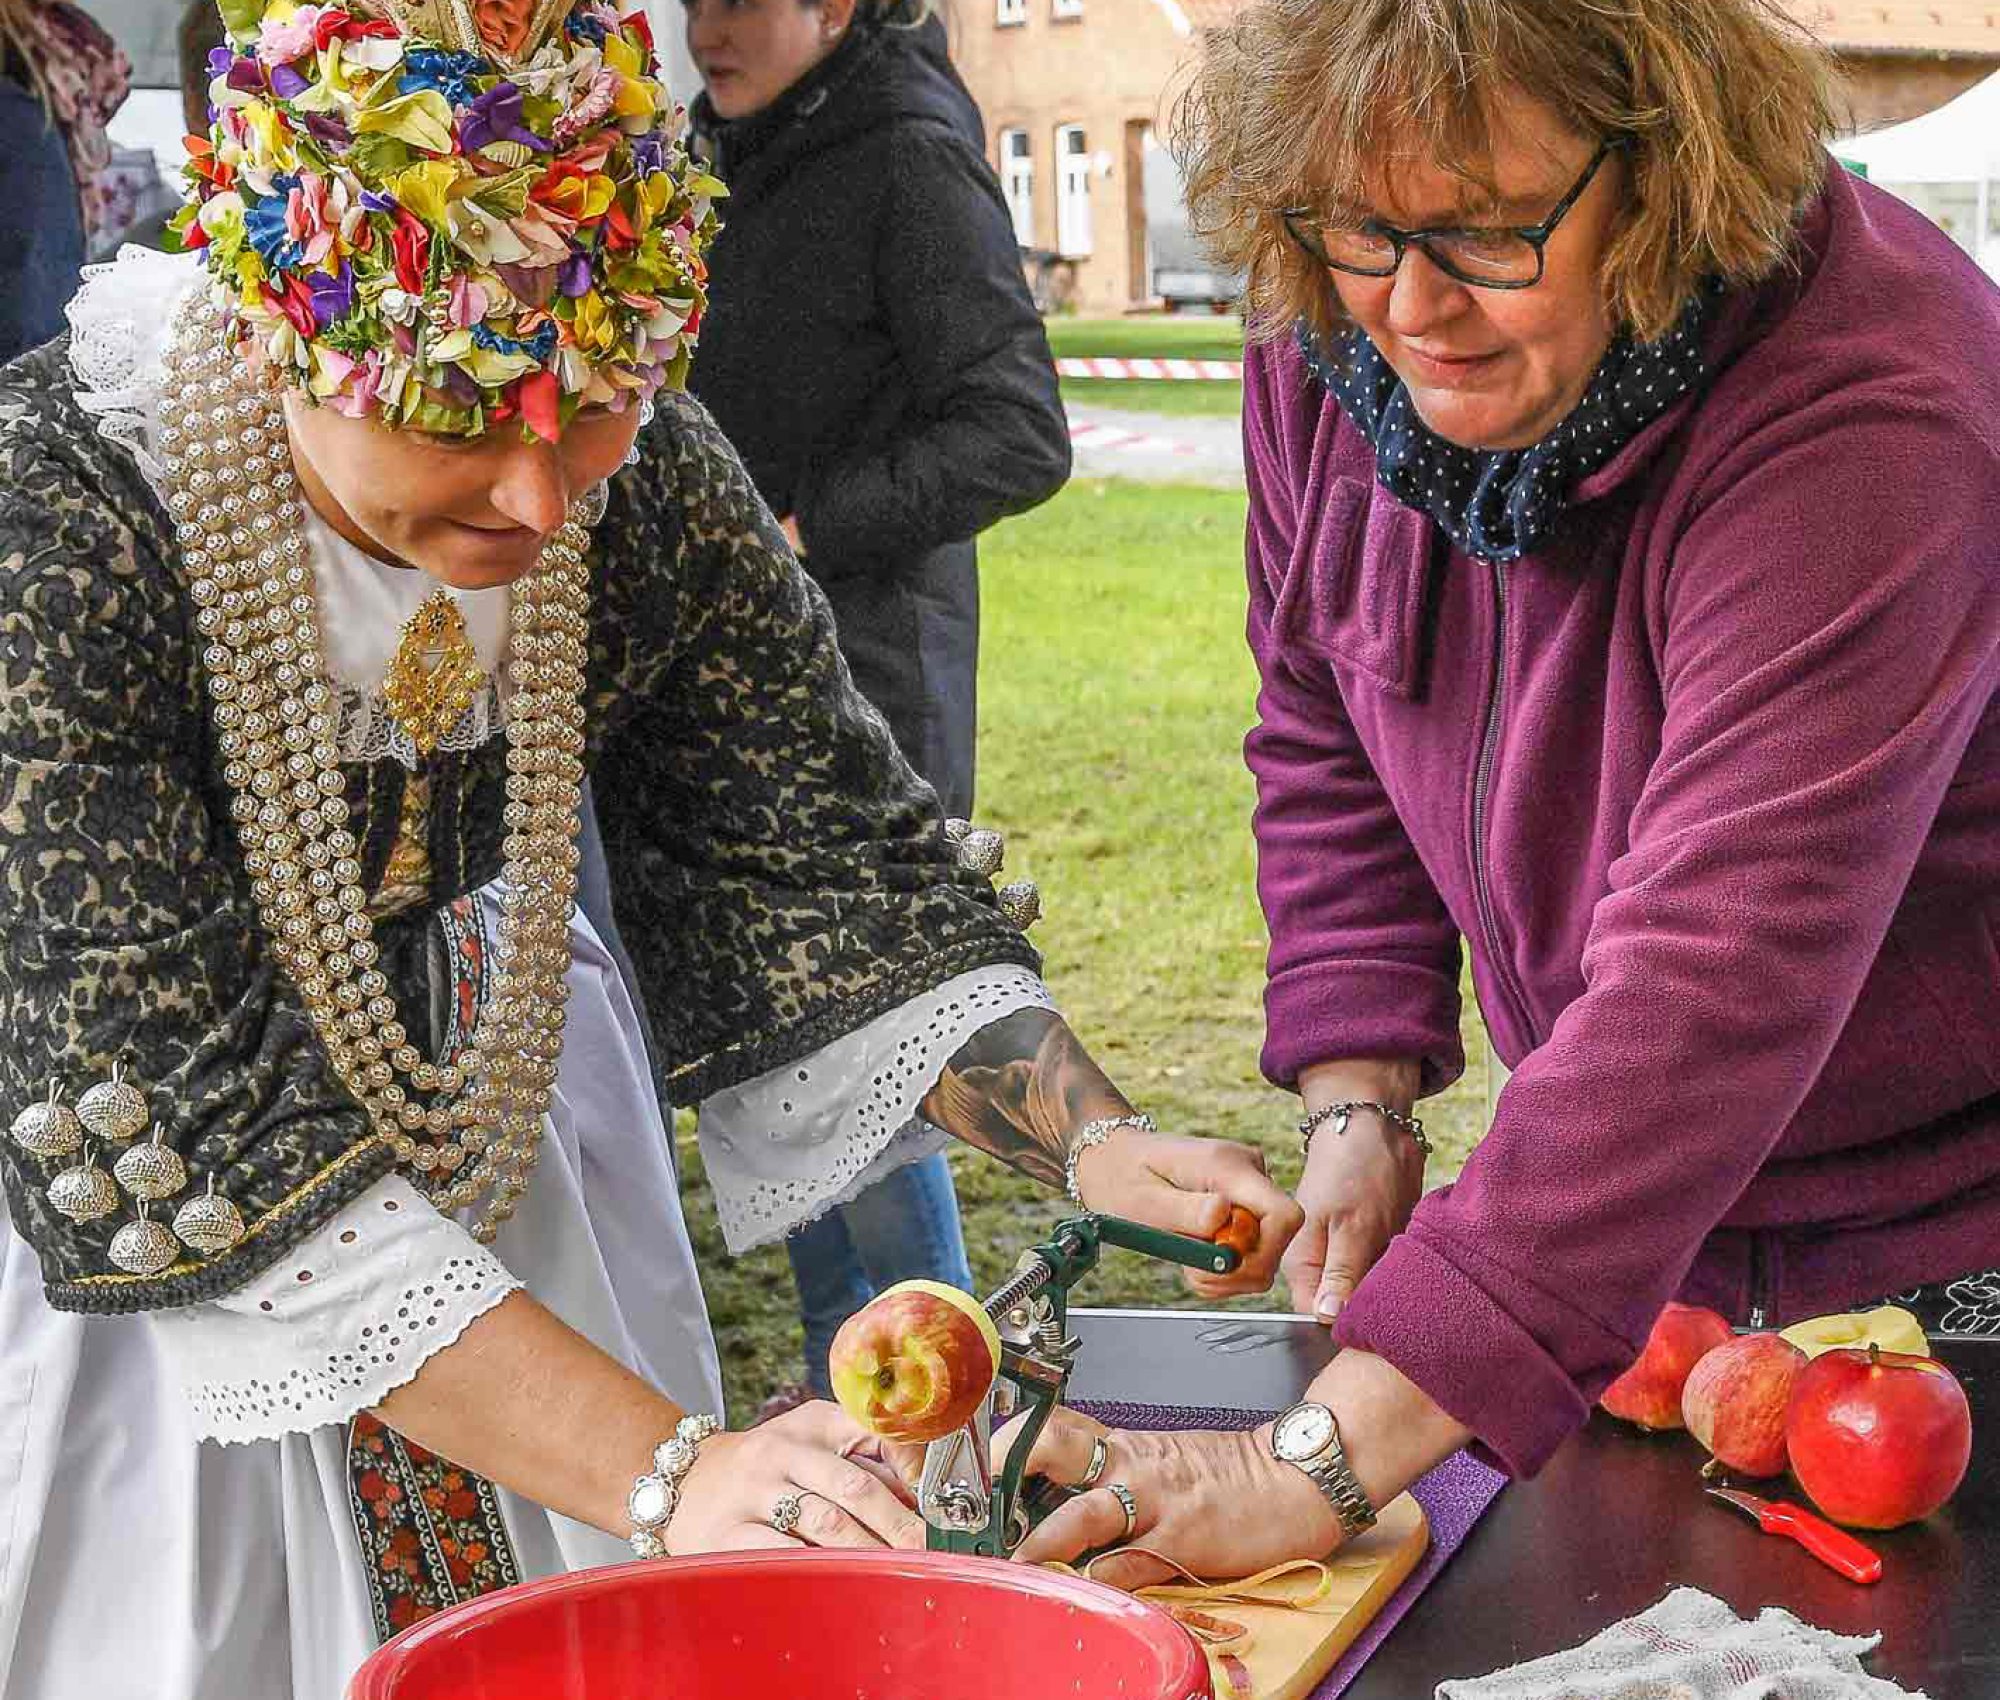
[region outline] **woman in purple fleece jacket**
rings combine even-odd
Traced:
[[[1344,1351],[1279,1423],[1248,1436],[1111,1434],[1073,1418],[1044,1442],[1039,1465],[1058,1481],[1115,1480],[1131,1494],[1084,1493],[1038,1531],[1027,1556],[1058,1556],[1123,1535],[1209,1575],[1327,1550],[1439,1458],[1472,1439],[1519,1474],[1540,1468],[1676,1295],[1767,1326],[1924,1286],[1961,1327],[1999,1324],[2000,1191],[2000,293],[1927,221],[1830,163],[1826,62],[1765,0],[1252,0],[1211,43],[1185,119],[1193,209],[1250,277],[1261,340],[1247,369],[1249,632],[1263,684],[1247,755],[1258,781],[1259,885],[1272,936],[1264,1069],[1319,1122],[1299,1196],[1309,1219],[1287,1262],[1295,1301],[1331,1318]],[[1425,1196],[1410,1107],[1457,1076],[1461,936],[1496,1050],[1516,1070],[1462,1178]],[[1141,1584],[1165,1569],[1134,1553],[1104,1573]]]

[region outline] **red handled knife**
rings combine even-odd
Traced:
[[[1788,1536],[1835,1572],[1858,1584],[1872,1584],[1880,1580],[1883,1568],[1881,1556],[1858,1540],[1827,1521],[1791,1503],[1769,1501],[1740,1489],[1710,1486],[1707,1493],[1751,1515],[1764,1533]]]

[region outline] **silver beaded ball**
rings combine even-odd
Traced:
[[[227,1198],[213,1191],[190,1200],[175,1214],[172,1230],[184,1243],[205,1256],[214,1256],[234,1246],[245,1234],[245,1225],[239,1209]]]
[[[88,1088],[79,1101],[75,1112],[92,1137],[108,1142],[123,1144],[139,1137],[147,1126],[148,1112],[145,1096],[115,1072],[113,1078]]]
[[[114,1173],[119,1183],[135,1197],[144,1200],[165,1199],[183,1190],[187,1182],[185,1166],[178,1153],[165,1145],[156,1142],[132,1147],[121,1155],[114,1166]]]
[[[987,829],[975,828],[968,831],[957,847],[957,859],[960,866],[984,877],[991,877],[999,872],[1004,860],[1005,841],[1000,833]]]
[[[66,1156],[80,1149],[84,1138],[83,1127],[76,1114],[70,1107],[51,1097],[24,1110],[14,1119],[10,1131],[15,1143],[32,1155],[44,1158]]]
[[[63,1171],[56,1176],[47,1189],[49,1201],[60,1212],[74,1222],[82,1223],[105,1216],[117,1208],[119,1201],[118,1192],[110,1176],[94,1163],[84,1163]]]
[[[1001,888],[997,894],[997,900],[1003,916],[1019,930],[1026,931],[1041,917],[1042,907],[1038,888],[1032,881],[1018,881]]]
[[[170,1267],[178,1255],[178,1244],[171,1230],[163,1224],[142,1217],[121,1227],[113,1238],[109,1250],[110,1259],[121,1271],[140,1276],[157,1275]]]

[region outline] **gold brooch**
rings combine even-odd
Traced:
[[[384,683],[384,695],[394,719],[409,737],[419,756],[428,757],[474,701],[486,681],[459,607],[442,588],[430,595],[407,621]]]

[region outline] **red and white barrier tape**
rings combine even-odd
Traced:
[[[1179,359],[1068,357],[1056,361],[1059,376],[1071,378],[1224,381],[1240,381],[1243,373],[1242,361],[1206,359]]]

